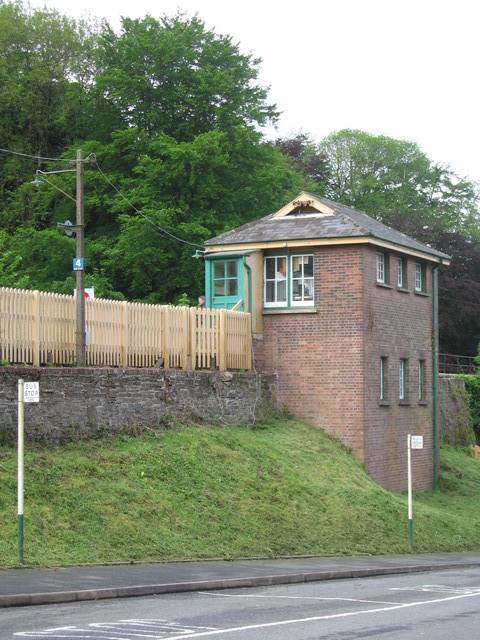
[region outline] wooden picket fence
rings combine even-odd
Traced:
[[[251,345],[251,322],[249,313],[226,310],[213,310],[122,302],[103,299],[85,299],[87,341],[86,362],[88,366],[126,367],[151,367],[162,364],[166,368],[181,368],[185,370],[217,368],[221,370],[252,370]],[[63,366],[75,364],[75,300],[73,296],[0,287],[0,360],[13,364],[50,365]]]

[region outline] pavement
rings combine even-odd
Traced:
[[[23,606],[162,594],[230,588],[263,586],[304,582],[443,570],[455,568],[462,569],[480,565],[480,553],[460,553],[428,554],[413,554],[393,556],[309,557],[268,560],[173,562],[158,564],[131,564],[43,569],[32,569],[28,568],[0,570],[0,607]]]

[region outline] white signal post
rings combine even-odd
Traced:
[[[24,383],[23,379],[18,379],[18,440],[17,483],[18,540],[19,563],[23,565],[23,528],[24,506],[24,404],[23,399],[24,387]]]
[[[22,379],[18,379],[18,446],[17,477],[18,531],[18,542],[19,560],[20,564],[24,563],[23,543],[24,517],[24,403],[39,403],[39,382],[26,382]]]
[[[413,530],[412,507],[412,477],[411,454],[411,449],[423,449],[423,436],[413,436],[408,433],[407,440],[407,467],[408,489],[408,509],[409,531],[409,539],[410,547],[413,547]]]

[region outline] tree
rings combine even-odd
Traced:
[[[82,20],[77,23],[54,11],[40,10],[33,11],[20,0],[8,3],[0,0],[0,126],[2,133],[2,146],[13,148],[18,146],[23,152],[36,154],[40,156],[54,154],[86,133],[87,122],[91,126],[93,114],[84,99],[95,75],[93,56],[95,37],[94,26]]]
[[[439,235],[437,242],[442,246],[442,250],[453,257],[450,267],[442,269],[439,281],[439,299],[440,348],[442,352],[456,354],[473,356],[478,352],[480,333],[480,243],[457,233],[445,233]]]
[[[199,135],[215,128],[226,133],[240,126],[262,126],[276,119],[278,115],[274,106],[266,104],[267,91],[256,84],[260,60],[240,53],[238,46],[233,44],[230,37],[218,35],[206,29],[204,23],[197,17],[189,19],[179,16],[157,20],[148,15],[143,20],[124,18],[122,22],[122,33],[118,36],[109,27],[104,25],[98,54],[100,71],[96,79],[97,86],[107,101],[118,108],[125,122],[151,135],[165,134],[179,141],[190,141]]]
[[[440,229],[459,232],[471,225],[472,219],[478,220],[478,193],[475,185],[458,177],[448,168],[433,163],[420,149],[416,143],[398,140],[385,136],[374,136],[364,132],[352,130],[343,130],[330,135],[320,143],[319,148],[327,157],[330,170],[330,178],[327,184],[327,195],[333,199],[360,209],[377,219],[407,233],[424,229],[420,239],[428,238],[434,230]]]
[[[327,187],[329,197],[362,210],[380,221],[433,246],[453,257],[451,268],[441,269],[439,292],[440,324],[440,348],[443,352],[464,355],[475,355],[480,337],[480,309],[478,303],[480,288],[480,272],[478,265],[480,241],[479,228],[479,195],[477,185],[455,175],[449,168],[435,164],[412,142],[400,141],[384,136],[376,136],[360,131],[345,130],[330,134],[318,147],[326,155],[331,172]]]
[[[312,141],[306,134],[299,133],[291,138],[280,138],[275,141],[275,146],[290,160],[292,168],[298,171],[303,178],[303,182],[302,189],[310,191],[318,195],[324,195],[326,191],[326,186],[329,176],[328,158],[320,151],[317,144]]]
[[[272,145],[263,143],[260,135],[249,128],[240,127],[228,134],[215,129],[200,135],[190,142],[179,142],[166,135],[150,138],[133,129],[115,136],[113,143],[104,149],[104,157],[119,157],[119,150],[130,136],[138,141],[129,140],[128,147],[138,159],[129,177],[121,180],[121,192],[126,197],[115,196],[109,207],[120,212],[118,229],[109,233],[109,246],[96,262],[117,291],[123,291],[128,297],[156,302],[172,302],[184,293],[196,298],[204,289],[204,262],[192,259],[196,249],[201,249],[206,239],[275,210],[299,188],[300,179],[297,173],[291,170],[282,154]],[[96,197],[102,192],[96,188]]]

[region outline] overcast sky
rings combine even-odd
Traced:
[[[230,35],[241,51],[262,58],[260,83],[270,87],[269,97],[282,113],[277,134],[283,137],[303,131],[318,142],[333,131],[350,128],[416,142],[432,161],[448,165],[458,175],[480,182],[480,165],[478,161],[480,138],[479,82],[480,74],[480,4],[475,0],[297,0],[282,4],[268,0],[243,0],[234,3],[227,0],[66,0],[30,0],[30,6],[54,8],[74,18],[86,12],[98,18],[106,18],[111,27],[120,31],[120,17],[142,17],[147,13],[157,18],[165,14],[172,17],[180,7],[190,15],[196,14],[219,34]]]

